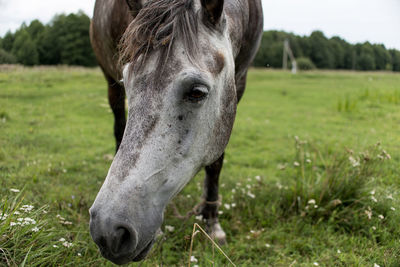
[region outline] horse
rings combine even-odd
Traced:
[[[263,25],[261,0],[96,0],[90,31],[91,42],[97,59],[108,84],[108,98],[114,117],[114,133],[116,141],[116,153],[105,180],[90,210],[90,234],[104,257],[117,264],[143,260],[151,249],[162,223],[166,206],[201,169],[205,168],[203,203],[200,210],[210,235],[220,243],[224,243],[227,237],[218,220],[218,184],[220,172],[223,165],[224,151],[230,138],[238,103],[244,93],[248,69],[259,47]],[[128,114],[125,118],[125,96],[128,101]]]

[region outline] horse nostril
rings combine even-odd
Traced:
[[[137,243],[136,236],[136,234],[134,230],[127,227],[122,226],[118,226],[115,231],[113,241],[112,239],[111,246],[111,250],[115,255],[119,254],[123,254],[132,252],[136,247]]]

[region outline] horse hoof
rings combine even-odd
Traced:
[[[214,224],[210,227],[210,237],[220,245],[224,245],[227,243],[226,240],[226,234],[223,230],[219,222],[218,222]]]

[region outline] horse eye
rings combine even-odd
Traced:
[[[206,87],[204,86],[196,85],[187,93],[185,98],[191,102],[198,102],[206,98],[208,94],[208,91]]]

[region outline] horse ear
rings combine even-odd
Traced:
[[[126,2],[133,16],[135,17],[139,12],[142,7],[142,1],[140,0],[126,0]]]
[[[203,8],[206,18],[213,24],[217,24],[222,14],[224,2],[224,0],[201,0],[201,4]]]

